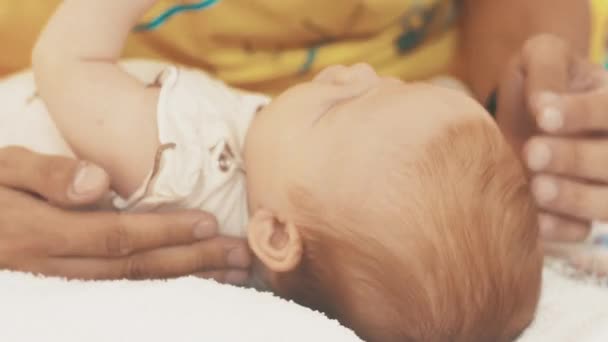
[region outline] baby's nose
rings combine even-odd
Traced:
[[[363,63],[359,63],[348,67],[341,65],[337,65],[329,67],[320,72],[315,79],[315,81],[326,82],[345,85],[360,82],[373,82],[380,79],[379,77],[373,68],[369,64]]]
[[[380,78],[373,68],[368,64],[363,63],[359,63],[344,69],[340,72],[336,73],[334,80],[334,84],[349,85],[356,85],[358,84],[366,86],[373,86]]]
[[[355,80],[360,81],[374,81],[380,79],[373,67],[366,63],[359,63],[351,66],[351,72]]]

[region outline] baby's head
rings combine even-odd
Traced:
[[[291,88],[260,112],[252,124],[245,145],[250,209],[252,214],[248,230],[250,244],[262,266],[266,280],[278,294],[323,311],[351,327],[367,341],[508,341],[514,339],[532,321],[539,296],[541,276],[541,255],[537,239],[536,213],[522,168],[496,126],[481,107],[466,96],[455,91],[423,84],[406,84],[397,80],[379,78],[366,64],[349,67],[333,67],[324,71],[311,82]]]

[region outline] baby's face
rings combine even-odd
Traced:
[[[383,167],[381,155],[390,149],[398,149],[402,155],[415,157],[416,153],[445,126],[458,120],[478,119],[491,121],[482,108],[469,98],[455,91],[420,83],[407,84],[396,79],[379,77],[371,68],[363,63],[351,67],[337,66],[327,68],[311,81],[290,88],[258,113],[249,130],[245,144],[245,159],[247,171],[250,211],[263,207],[277,213],[289,213],[287,191],[295,183],[314,193],[316,198],[331,203],[340,203],[366,200],[373,191],[368,191],[375,179],[390,171]]]
[[[326,306],[356,330],[397,334],[405,326],[414,327],[420,318],[435,318],[438,327],[447,322],[456,326],[470,324],[470,334],[484,322],[486,311],[502,317],[495,329],[519,330],[532,319],[540,277],[528,276],[530,285],[520,279],[521,258],[529,269],[540,274],[540,254],[524,251],[519,254],[498,245],[511,239],[494,238],[519,226],[518,215],[488,216],[484,210],[505,203],[519,214],[523,206],[514,206],[505,194],[506,185],[521,184],[513,188],[521,195],[524,177],[507,145],[501,145],[500,132],[484,109],[465,94],[445,88],[419,83],[409,84],[390,78],[381,78],[367,65],[327,68],[310,82],[295,86],[279,96],[256,116],[247,134],[245,151],[250,211],[254,214],[249,224],[249,239],[268,284],[281,295],[322,307]],[[494,293],[504,294],[517,293],[518,302],[506,295],[515,307],[512,315],[484,306],[477,311],[453,304],[464,298],[494,298]],[[490,241],[491,261],[470,273],[463,267],[485,250]],[[494,177],[503,160],[512,166],[502,177]],[[516,280],[495,283],[497,270]],[[522,220],[529,231],[534,233],[533,220]],[[511,306],[491,305],[508,312]],[[413,300],[410,294],[426,294]],[[424,152],[432,156],[436,158],[421,158]],[[517,268],[504,267],[511,261]],[[512,287],[517,280],[524,285]],[[476,127],[457,131],[453,128]],[[356,281],[363,286],[349,286]],[[393,323],[384,322],[391,316]]]

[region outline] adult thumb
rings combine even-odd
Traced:
[[[0,149],[0,185],[36,194],[59,206],[68,207],[82,206],[97,202],[109,189],[109,177],[103,169],[91,163],[64,157],[43,155],[20,147],[6,147]]]

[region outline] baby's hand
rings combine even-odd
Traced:
[[[587,274],[590,274],[599,277],[604,277],[608,276],[608,250],[605,249],[601,250],[594,250],[584,251],[576,255],[571,256],[570,261],[571,265],[577,269]]]
[[[522,159],[531,172],[533,193],[542,212],[539,219],[542,236],[548,241],[580,242],[589,236],[590,223],[595,220],[608,220],[608,132],[608,74],[600,67],[589,63],[586,57],[576,55],[566,42],[554,36],[544,35],[533,38],[527,42],[519,55],[515,57],[499,89],[497,120],[506,136],[522,155]]]
[[[567,243],[557,243],[546,241],[543,245],[546,255],[558,258],[564,261],[576,271],[575,276],[581,275],[586,276],[590,275],[596,278],[604,280],[608,279],[608,225],[595,223],[593,226],[592,231],[585,243],[579,243],[575,244]]]
[[[604,278],[608,276],[608,225],[595,223],[593,226],[591,235],[588,241],[588,247],[570,256],[569,260],[572,266],[589,274]]]

